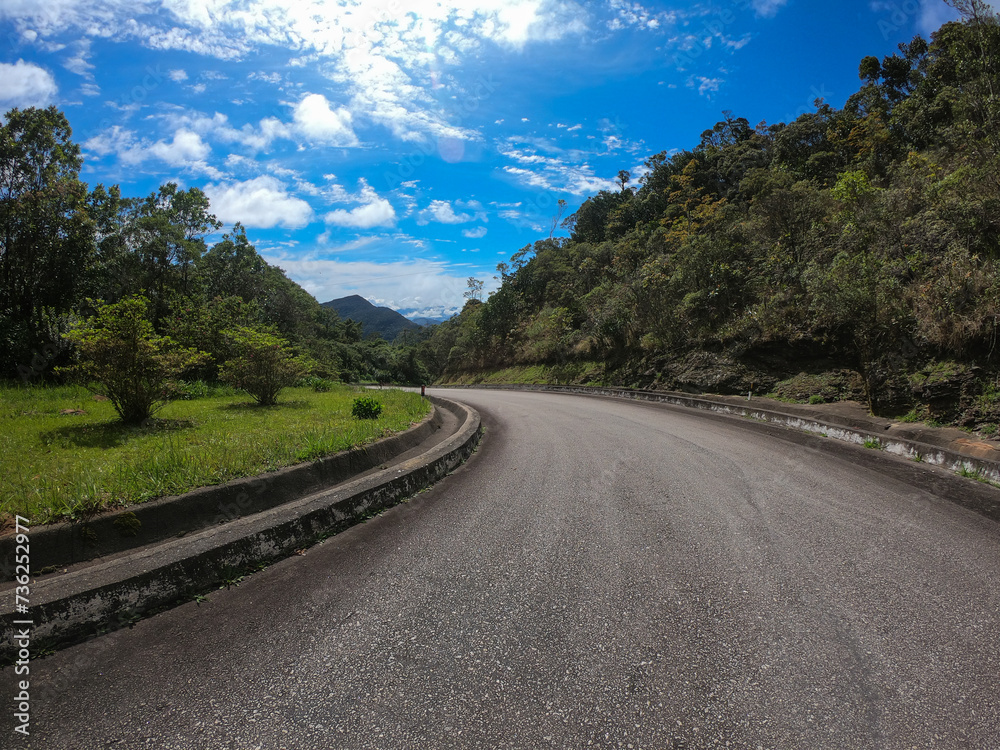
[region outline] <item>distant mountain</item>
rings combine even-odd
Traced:
[[[365,336],[378,332],[386,341],[393,341],[402,330],[416,330],[420,328],[419,324],[408,319],[390,308],[376,306],[357,294],[346,297],[337,299],[322,303],[323,306],[333,308],[341,318],[353,320],[362,324],[362,331]]]
[[[432,317],[410,317],[409,320],[422,326],[427,326],[439,324],[449,319],[448,317],[430,318]]]

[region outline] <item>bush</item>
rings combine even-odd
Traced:
[[[808,403],[813,405],[826,403],[823,396],[819,394],[813,394],[808,398]]]
[[[368,396],[363,396],[355,399],[352,406],[352,414],[355,418],[362,419],[375,419],[379,417],[382,411],[382,404],[375,398]]]
[[[321,377],[311,376],[301,380],[299,384],[304,387],[310,387],[316,392],[329,392],[336,383],[333,381]]]
[[[97,302],[96,314],[77,324],[64,336],[76,345],[78,361],[75,365],[58,369],[79,380],[90,390],[109,399],[125,424],[137,424],[146,420],[178,394],[175,379],[186,370],[204,364],[210,357],[207,353],[180,346],[170,338],[156,335],[148,316],[148,300],[140,294],[110,305]]]
[[[219,370],[220,380],[248,393],[261,405],[274,405],[278,395],[283,388],[293,385],[309,371],[309,363],[301,357],[296,357],[288,346],[288,342],[271,332],[241,326],[228,330],[226,334],[232,342],[233,349],[237,354],[226,362]]]

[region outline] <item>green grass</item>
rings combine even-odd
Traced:
[[[122,426],[109,402],[95,402],[88,391],[74,387],[0,387],[0,451],[4,465],[0,478],[0,523],[16,513],[40,524],[140,502],[312,460],[373,441],[407,428],[427,415],[430,405],[417,394],[392,390],[379,391],[376,397],[385,407],[379,420],[355,420],[350,411],[359,389],[337,384],[325,393],[306,387],[285,389],[274,407],[258,407],[244,394],[214,393],[208,397],[172,402],[158,412],[152,425],[145,427]],[[61,414],[65,410],[83,410],[84,414]]]

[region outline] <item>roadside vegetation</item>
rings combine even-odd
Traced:
[[[17,513],[37,524],[63,519],[80,519],[89,514],[262,473],[369,443],[417,423],[429,412],[429,404],[417,394],[395,390],[379,391],[373,398],[382,406],[376,419],[358,419],[351,414],[354,401],[363,391],[351,386],[329,384],[319,389],[311,385],[284,389],[277,405],[259,406],[247,394],[231,388],[198,382],[177,384],[180,398],[165,405],[153,418],[140,425],[124,424],[110,402],[79,386],[0,387],[0,455],[4,455],[4,470],[0,475],[0,522]]]

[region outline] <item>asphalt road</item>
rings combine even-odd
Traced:
[[[464,467],[410,502],[217,593],[33,663],[31,739],[13,736],[6,708],[0,746],[54,749],[146,748],[290,748],[801,748],[805,749],[1000,748],[1000,525],[937,497],[980,486],[863,450],[744,421],[711,417],[665,406],[562,395],[485,391],[441,392],[479,408],[488,431],[481,449]]]

